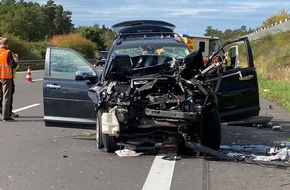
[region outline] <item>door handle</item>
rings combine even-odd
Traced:
[[[47,84],[46,86],[52,89],[61,89],[61,86],[60,85],[52,84]]]

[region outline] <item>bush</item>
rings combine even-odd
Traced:
[[[95,53],[97,50],[97,46],[91,41],[83,37],[79,34],[74,33],[70,33],[70,34],[61,35],[57,35],[52,37],[51,42],[52,45],[64,47],[73,49],[77,51],[82,54],[85,58],[91,58],[95,57]]]

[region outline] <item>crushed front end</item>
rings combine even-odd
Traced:
[[[210,112],[216,112],[216,106],[217,102],[211,84],[198,80],[194,76],[194,70],[184,67],[183,60],[177,60],[172,57],[148,56],[141,56],[133,58],[124,55],[116,56],[112,61],[112,66],[110,69],[110,74],[102,84],[90,89],[89,95],[96,105],[97,115],[97,139],[99,148],[105,147],[110,153],[117,148],[116,143],[121,141],[124,142],[139,137],[146,137],[152,141],[163,140],[173,136],[177,139],[186,140],[194,142],[201,142],[204,134],[202,127]],[[134,67],[135,63],[131,60],[157,60],[157,63],[147,67]]]

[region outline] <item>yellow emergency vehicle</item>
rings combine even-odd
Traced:
[[[218,37],[200,36],[191,36],[186,34],[182,34],[182,38],[184,42],[188,44],[189,49],[192,51],[198,50],[200,47],[202,52],[204,63],[205,64],[206,64],[209,58],[218,48],[221,43],[219,38]]]

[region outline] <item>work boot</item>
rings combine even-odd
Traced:
[[[19,117],[19,114],[17,114],[12,112],[9,114],[11,118]]]
[[[3,120],[3,122],[12,121],[16,121],[12,118],[11,117],[7,118],[3,118],[2,122]]]

